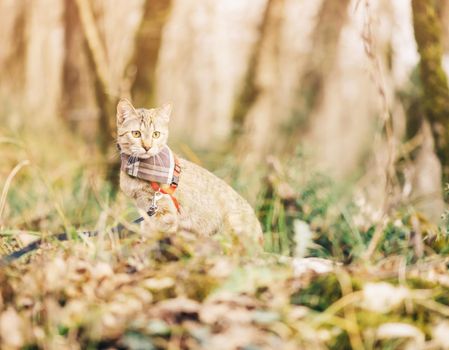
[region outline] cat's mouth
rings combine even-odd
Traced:
[[[134,156],[143,159],[147,159],[156,156],[159,152],[159,150],[151,149],[148,150],[144,152],[136,152],[132,154]]]
[[[152,157],[154,155],[147,153],[137,152],[133,152],[135,153],[130,154],[131,156],[142,159],[147,159]]]
[[[154,154],[147,152],[146,153],[138,155],[139,158],[143,159],[147,159],[152,157],[156,154]]]
[[[132,147],[128,147],[120,145],[119,148],[120,152],[127,154],[127,155],[143,159],[147,159],[155,156],[160,153],[163,150],[157,147],[154,147],[147,150],[141,149],[136,149]]]
[[[152,157],[158,154],[162,150],[158,149],[151,149],[151,148],[144,153],[144,157],[141,158],[147,157],[146,158]]]

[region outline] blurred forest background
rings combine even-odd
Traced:
[[[446,126],[449,115],[449,94],[447,83],[449,68],[449,1],[329,0],[304,1],[296,0],[213,1],[209,0],[160,1],[152,0],[65,0],[0,0],[0,12],[7,14],[0,25],[1,119],[4,146],[14,140],[31,142],[25,131],[31,130],[38,141],[49,140],[54,157],[63,163],[69,155],[63,148],[84,150],[83,156],[95,164],[97,176],[111,181],[113,193],[116,186],[118,160],[114,142],[116,101],[123,96],[129,97],[136,106],[147,108],[169,102],[173,104],[170,142],[175,150],[192,160],[205,164],[233,183],[255,205],[261,207],[268,175],[269,188],[285,200],[296,197],[295,191],[282,183],[286,171],[296,178],[316,170],[343,184],[350,184],[358,200],[369,204],[373,222],[379,222],[399,208],[411,207],[437,225],[444,211],[444,184],[449,174],[449,130]],[[2,158],[9,159],[10,148],[2,147]],[[308,161],[290,166],[289,161],[300,158]],[[6,177],[11,171],[9,164],[0,170]]]
[[[446,75],[449,69],[449,2],[397,0],[353,1],[318,0],[314,1],[288,0],[221,1],[201,0],[167,1],[145,0],[65,0],[0,0],[0,12],[7,14],[0,25],[1,118],[3,130],[18,131],[24,128],[36,130],[42,138],[51,137],[60,127],[81,138],[111,166],[113,162],[116,102],[120,96],[129,96],[136,106],[151,107],[168,101],[174,105],[170,143],[182,154],[203,154],[204,159],[223,159],[219,154],[233,155],[237,162],[242,186],[253,203],[260,188],[260,180],[266,172],[267,156],[286,159],[300,150],[311,157],[313,164],[337,179],[356,181],[367,200],[380,210],[406,202],[412,202],[435,222],[443,211],[442,178],[446,178],[449,155],[449,144],[446,123],[449,107]]]
[[[449,216],[445,202],[449,177],[449,0],[0,0],[0,251],[2,256],[52,232],[98,229],[98,240],[75,235],[66,245],[52,242],[27,258],[0,271],[0,347],[7,349],[27,348],[214,349],[347,349],[401,348],[414,349],[447,349],[449,326],[448,232]],[[108,229],[138,216],[132,203],[117,191],[118,153],[115,144],[115,106],[120,97],[129,97],[136,107],[151,107],[169,102],[173,105],[169,143],[177,153],[213,171],[247,197],[256,210],[265,231],[265,255],[258,261],[244,255],[244,248],[222,244],[223,255],[207,240],[198,251],[193,243],[174,240],[169,248],[157,241],[129,237],[120,240]]]

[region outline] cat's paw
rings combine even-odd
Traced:
[[[176,233],[178,229],[178,220],[176,215],[170,214],[164,214],[159,220],[158,224],[160,232],[169,233],[169,234]]]
[[[154,216],[145,218],[141,225],[141,228],[144,235],[153,237],[158,234],[172,234],[177,232],[178,228],[178,218],[177,214],[167,211],[163,210],[159,210]]]

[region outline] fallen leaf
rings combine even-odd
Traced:
[[[378,283],[367,283],[363,288],[363,299],[361,305],[361,307],[374,312],[387,313],[396,308],[404,301],[404,299],[410,296],[410,292],[407,288],[400,286],[397,287],[385,282],[380,282]]]
[[[449,331],[449,321],[442,321],[437,324],[433,327],[432,332],[433,338],[435,342],[440,348],[445,350],[449,349],[449,337],[448,339]]]
[[[4,347],[19,348],[24,345],[24,338],[22,332],[22,321],[16,311],[11,307],[10,307],[0,315],[0,332],[2,348]]]
[[[385,323],[380,326],[377,330],[377,338],[380,339],[408,338],[409,339],[405,345],[404,349],[409,350],[423,350],[425,342],[425,337],[423,333],[416,327],[409,324],[403,323]]]

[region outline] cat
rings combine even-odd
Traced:
[[[179,184],[170,187],[169,184],[155,184],[135,176],[129,169],[133,166],[134,162],[149,163],[159,160],[162,153],[169,155],[165,158],[170,158],[170,151],[167,145],[169,133],[169,123],[171,112],[171,105],[166,105],[153,109],[134,108],[129,100],[122,98],[117,104],[117,140],[122,158],[122,167],[120,173],[120,188],[126,195],[135,200],[137,207],[147,212],[153,203],[154,196],[161,196],[155,191],[160,187],[173,194],[164,194],[157,202],[158,209],[153,216],[146,216],[141,228],[142,232],[147,235],[162,233],[173,234],[180,231],[189,232],[199,236],[213,236],[217,234],[221,234],[238,240],[242,243],[255,243],[259,248],[263,243],[263,234],[260,223],[249,203],[227,184],[209,171],[187,160],[174,156],[177,160],[176,166],[180,166]]]

